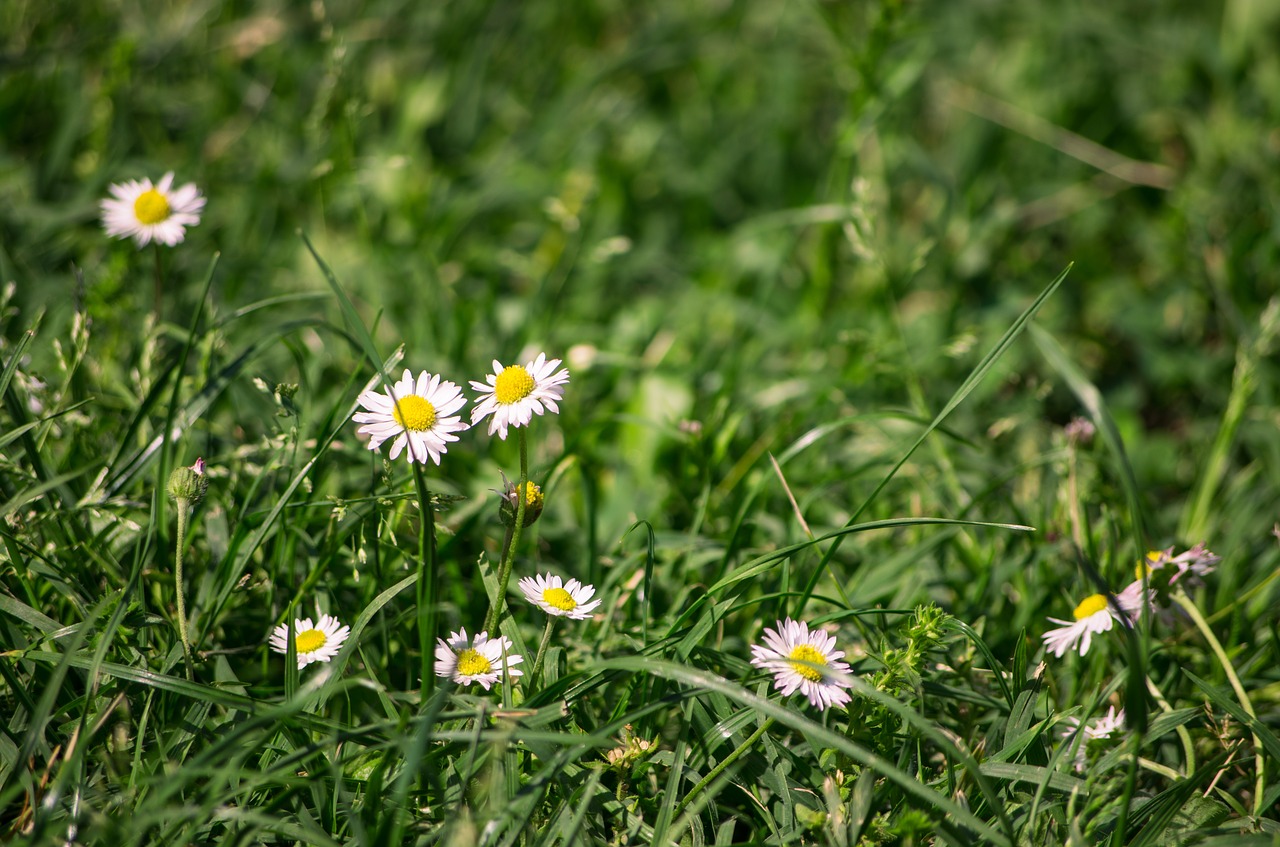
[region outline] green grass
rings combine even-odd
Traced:
[[[315,844],[1275,844],[1280,837],[1280,680],[1277,393],[1280,16],[1267,4],[900,3],[333,2],[276,6],[10,0],[0,13],[0,603],[0,839],[28,845]],[[423,678],[433,634],[481,629],[497,587],[504,536],[495,491],[520,472],[519,446],[470,429],[422,479],[435,499],[435,578],[413,470],[363,448],[350,419],[361,391],[410,367],[465,383],[540,351],[564,359],[572,374],[559,410],[528,428],[529,474],[546,492],[546,511],[519,539],[504,622],[527,676],[489,691]],[[1087,656],[1045,654],[1040,637],[1089,593],[1125,586],[1143,552],[1203,542],[1223,560],[1175,614],[1097,636]],[[97,206],[110,184],[172,171],[209,197],[202,222],[162,256],[163,304],[154,318],[155,251],[104,236]],[[832,633],[852,668],[850,705],[819,711],[751,665],[751,646],[788,614]],[[548,571],[594,585],[602,604],[591,621],[559,621],[534,680],[545,617],[515,590],[514,579]],[[185,599],[194,659],[189,679],[177,625],[176,506],[164,493],[171,470],[206,459],[210,484],[185,536]],[[337,658],[296,671],[266,645],[277,623],[323,612],[353,628]],[[1088,743],[1080,771],[1065,720],[1094,718],[1124,706],[1126,732]],[[1063,427],[1079,415],[1096,424],[1092,441],[1070,441]]]

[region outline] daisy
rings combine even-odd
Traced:
[[[1077,771],[1084,771],[1086,762],[1086,746],[1088,741],[1107,739],[1115,732],[1123,728],[1125,717],[1124,709],[1117,710],[1114,705],[1109,707],[1107,714],[1097,719],[1089,721],[1081,730],[1079,718],[1071,717],[1064,718],[1065,727],[1059,734],[1066,739],[1081,731],[1084,737],[1075,746],[1074,766]]]
[[[298,670],[315,661],[329,662],[336,654],[349,635],[350,627],[343,625],[333,616],[324,615],[313,625],[311,618],[294,620],[294,636]],[[287,653],[288,629],[287,624],[281,624],[274,629],[269,641],[271,649],[282,654]]]
[[[175,190],[171,189],[175,173],[169,171],[154,187],[149,179],[135,180],[108,186],[112,197],[100,202],[103,226],[109,236],[120,238],[134,237],[139,249],[152,240],[172,247],[184,240],[185,227],[198,225],[206,200],[192,182]]]
[[[407,459],[409,463],[424,463],[429,459],[439,466],[441,454],[447,452],[446,443],[459,440],[452,433],[467,429],[460,416],[452,415],[465,404],[459,386],[423,370],[415,381],[410,370],[405,369],[401,379],[384,394],[371,389],[358,396],[358,403],[369,411],[356,413],[352,420],[365,425],[357,429],[358,434],[370,436],[369,449],[376,450],[387,440],[394,438],[389,456],[394,461],[408,445]]]
[[[778,621],[776,630],[766,628],[763,637],[764,645],[752,645],[752,664],[773,674],[775,686],[785,697],[799,688],[814,706],[824,710],[830,705],[842,706],[851,699],[851,695],[842,689],[851,687],[851,683],[843,676],[850,670],[849,664],[837,661],[845,655],[843,651],[834,650],[835,640],[833,636],[818,630],[810,631],[807,624],[788,618],[784,621]]]
[[[1112,608],[1104,594],[1092,594],[1080,602],[1074,610],[1074,621],[1049,618],[1052,622],[1064,625],[1046,633],[1042,637],[1048,651],[1061,658],[1068,649],[1075,648],[1078,642],[1080,656],[1087,654],[1093,634],[1111,630],[1114,620],[1121,620],[1128,625],[1129,619],[1125,612]]]
[[[1163,598],[1171,587],[1181,581],[1186,588],[1191,589],[1204,585],[1204,577],[1213,572],[1222,558],[1208,551],[1203,542],[1176,556],[1172,555],[1173,548],[1148,552],[1135,568],[1135,580],[1116,596],[1121,607],[1132,615],[1132,609],[1125,606],[1134,606],[1140,609],[1151,609],[1159,597]],[[1147,587],[1145,595],[1142,588],[1145,576]]]
[[[525,499],[525,509],[522,526],[527,527],[535,523],[543,511],[545,504],[545,497],[540,487],[531,480],[527,480],[524,485]],[[500,508],[500,517],[505,526],[513,526],[519,509],[519,498],[516,492],[519,484],[506,480],[504,473],[504,490],[500,493],[503,499]]]
[[[522,677],[523,671],[513,667],[523,662],[523,656],[507,653],[514,645],[505,635],[491,641],[486,631],[470,639],[464,628],[459,631],[451,633],[448,640],[437,639],[435,672],[437,676],[452,678],[455,683],[465,686],[477,681],[487,690],[498,682],[505,664],[509,678]]]
[[[524,366],[511,365],[504,368],[498,360],[492,361],[493,373],[486,377],[486,383],[471,381],[470,386],[481,394],[471,412],[472,425],[492,414],[488,435],[498,434],[505,441],[508,428],[526,426],[534,413],[542,415],[545,408],[558,413],[557,401],[563,397],[563,385],[569,381],[568,369],[555,370],[561,363],[560,359],[547,360],[544,353],[539,353],[538,357]]]
[[[537,575],[535,579],[528,577],[519,580],[518,585],[527,600],[551,616],[565,616],[575,620],[583,620],[591,617],[591,612],[601,604],[600,600],[590,600],[596,591],[592,585],[582,585],[577,579],[571,579],[566,583],[562,583],[561,577],[552,575]]]
[[[1186,576],[1188,588],[1205,584],[1203,577],[1213,572],[1221,558],[1206,549],[1204,542],[1200,542],[1191,549],[1177,556],[1171,556],[1172,547],[1165,551],[1164,556],[1168,565],[1173,567],[1178,571],[1170,579],[1170,584],[1174,584]]]

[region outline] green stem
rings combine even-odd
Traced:
[[[532,689],[539,677],[556,619],[554,616],[548,614],[547,621],[532,671],[528,679],[528,691]]]
[[[160,248],[158,243],[153,243],[155,260],[154,271],[154,299],[153,306],[156,324],[158,326],[162,318],[163,288],[162,258]]]
[[[420,462],[415,462],[413,466],[420,513],[418,579],[416,588],[417,598],[419,642],[421,659],[420,702],[425,705],[434,689],[435,679],[433,664],[437,622],[438,571],[435,524],[426,477]]]
[[[1186,727],[1181,725],[1175,728],[1181,740],[1186,760],[1186,767],[1185,776],[1189,777],[1196,772],[1196,758],[1191,737]],[[1165,713],[1170,713],[1174,710],[1149,675],[1146,678],[1147,689],[1157,703]]]
[[[183,555],[188,516],[190,511],[190,504],[188,500],[180,498],[176,500],[177,514],[177,531],[175,561],[175,580],[177,600],[178,626],[183,649],[187,679],[193,680],[193,664],[187,629],[184,589]]]
[[[522,534],[527,502],[525,491],[528,479],[528,459],[526,427],[519,427],[520,475],[515,489],[517,502],[515,519],[512,526],[508,531],[509,543],[504,545],[505,549],[499,569],[497,593],[491,604],[486,620],[485,631],[492,637],[499,635],[498,628],[506,602],[506,594],[517,548]]]
[[[1173,600],[1187,613],[1200,631],[1221,665],[1236,696],[1247,715],[1256,720],[1256,714],[1250,699],[1239,679],[1227,655],[1200,611],[1181,586],[1178,586],[1172,596]],[[1254,798],[1254,816],[1262,815],[1265,784],[1265,776],[1261,741],[1256,733],[1251,732],[1255,753],[1255,766],[1256,776]]]
[[[774,723],[775,718],[769,717],[740,745],[720,762],[701,780],[687,793],[676,813],[678,815],[684,812],[698,795],[732,764],[748,752],[752,747]]]

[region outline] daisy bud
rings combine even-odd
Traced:
[[[205,464],[203,459],[197,459],[196,463],[189,467],[181,467],[176,469],[170,474],[167,485],[167,491],[170,497],[176,501],[185,502],[189,506],[193,506],[201,501],[204,497],[208,487],[208,479],[204,472]]]
[[[545,499],[540,487],[530,480],[525,483],[526,504],[522,527],[528,527],[537,521],[543,510],[545,503]],[[500,516],[504,525],[509,527],[514,525],[519,505],[519,501],[516,491],[519,486],[509,482],[503,494],[503,499],[500,509]]]

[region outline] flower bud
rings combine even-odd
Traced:
[[[526,495],[525,511],[522,526],[527,527],[536,522],[543,510],[545,502],[544,496],[541,489],[530,480],[525,483],[524,491]],[[502,495],[503,499],[500,509],[500,516],[503,524],[509,527],[513,526],[518,512],[519,502],[516,491],[519,485],[508,482]]]
[[[189,506],[193,506],[201,501],[204,497],[208,487],[208,478],[205,474],[205,461],[200,457],[193,466],[177,468],[170,474],[167,485],[167,491],[170,497],[180,503],[184,502]]]

